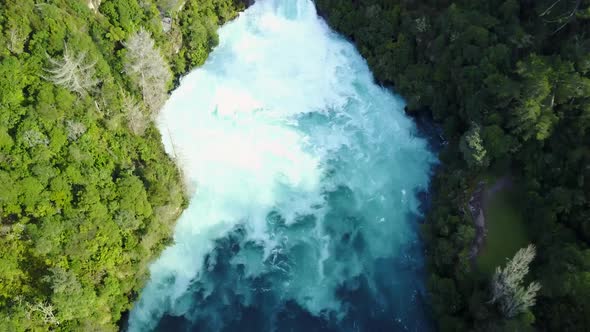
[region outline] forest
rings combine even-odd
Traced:
[[[444,143],[439,155],[440,163],[433,172],[430,207],[422,227],[428,265],[428,297],[440,331],[585,331],[590,325],[590,57],[590,0],[421,0],[315,0],[319,12],[333,28],[355,43],[379,82],[405,97],[409,115],[428,117],[442,128]],[[218,43],[217,26],[236,16],[247,4],[239,0],[0,0],[0,331],[26,331],[116,330],[148,276],[148,265],[169,241],[175,220],[187,204],[179,170],[165,152],[153,120],[171,90],[188,70],[203,64],[212,48]],[[491,274],[474,262],[473,245],[479,235],[469,204],[485,177],[511,178],[517,188],[528,245]],[[516,269],[520,277],[512,286],[505,282]]]
[[[230,0],[189,0],[180,13],[180,1],[94,0],[84,1],[58,0],[52,1],[0,0],[0,331],[116,331],[123,313],[128,310],[148,276],[148,265],[168,242],[176,219],[186,203],[180,174],[174,163],[164,152],[159,133],[152,120],[180,76],[195,66],[202,64],[217,41],[216,30],[219,24],[235,16],[244,5]]]
[[[441,163],[433,173],[431,209],[427,212],[422,234],[427,248],[429,296],[434,317],[440,331],[586,331],[590,325],[590,120],[590,1],[586,0],[393,1],[389,0],[317,0],[318,9],[332,27],[355,43],[381,84],[392,88],[407,99],[406,113],[416,116],[428,116],[441,126],[445,143],[439,155]],[[524,247],[505,267],[492,275],[481,271],[471,250],[478,231],[468,207],[481,179],[490,175],[509,176],[518,185],[519,207],[528,238],[536,247]],[[508,297],[512,302],[498,297],[507,284],[500,282],[510,269],[519,277]],[[508,228],[502,236],[509,238],[513,229]]]

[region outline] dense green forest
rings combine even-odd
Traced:
[[[216,27],[234,16],[244,5],[228,0],[97,0],[0,0],[0,331],[99,331],[118,330],[117,324],[146,279],[148,264],[169,240],[173,224],[185,203],[179,172],[164,150],[152,120],[179,76],[203,62],[217,42]]]
[[[427,246],[430,298],[438,327],[443,331],[524,331],[534,329],[545,331],[586,331],[590,326],[590,145],[590,0],[513,0],[465,1],[431,0],[418,1],[372,0],[316,0],[318,9],[332,27],[352,40],[366,59],[377,80],[407,98],[409,114],[428,114],[442,127],[446,143],[440,154],[441,164],[436,171],[432,184],[433,200],[423,231]],[[480,179],[490,174],[508,175],[519,183],[521,208],[529,239],[537,246],[537,256],[531,264],[528,279],[539,281],[540,288],[535,305],[507,311],[494,300],[491,276],[478,270],[469,251],[477,235],[473,219],[467,208],[471,195]],[[527,262],[535,255],[531,247],[520,254],[529,254]]]

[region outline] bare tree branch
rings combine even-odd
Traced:
[[[565,19],[565,22],[553,32],[553,34],[557,33],[559,31],[563,28],[568,24],[569,24],[572,18],[578,10],[581,0],[577,0],[575,6],[570,13]]]
[[[41,316],[44,323],[52,325],[58,325],[60,324],[59,320],[55,316],[53,305],[50,303],[38,302],[32,306],[30,303],[26,303],[27,308],[28,310],[27,315],[30,316],[34,312],[38,312]]]
[[[94,67],[96,63],[95,61],[89,62],[86,59],[86,53],[84,52],[75,55],[65,44],[63,58],[61,59],[55,59],[48,56],[51,67],[44,70],[52,75],[49,77],[43,77],[55,84],[62,86],[69,90],[77,93],[80,95],[84,95],[95,86],[98,84],[98,80],[94,76],[95,72]]]
[[[126,115],[128,127],[135,135],[142,136],[147,128],[149,121],[148,116],[144,113],[142,109],[141,104],[132,97],[125,93],[123,93],[123,103],[122,105],[123,111]]]
[[[555,30],[551,33],[554,34],[558,32],[571,22],[575,15],[578,11],[581,4],[581,0],[575,0],[575,3],[572,9],[564,13],[560,14],[556,17],[552,19],[545,19],[544,21],[548,23],[557,23],[561,25]],[[548,7],[548,8],[539,15],[541,17],[549,15],[554,7],[562,2],[562,0],[557,0]]]
[[[172,77],[168,64],[155,45],[153,40],[148,32],[142,28],[137,32],[131,36],[125,44],[127,48],[127,55],[125,65],[125,69],[128,75],[132,77],[141,90],[144,102],[154,112],[158,111],[163,105],[167,98],[167,87]]]
[[[541,17],[547,15],[552,10],[554,6],[561,2],[563,0],[556,0],[553,4],[548,7],[544,12],[539,15]]]

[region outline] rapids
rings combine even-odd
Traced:
[[[174,241],[150,267],[151,278],[129,316],[129,331],[388,331],[399,330],[422,331],[430,329],[423,299],[423,262],[418,234],[419,204],[416,193],[427,189],[431,166],[437,161],[424,140],[417,136],[414,122],[403,114],[404,100],[374,83],[368,67],[353,45],[329,29],[310,0],[260,0],[219,30],[220,42],[204,65],[184,77],[156,120],[167,151],[179,164],[190,192],[190,203],[176,224]]]

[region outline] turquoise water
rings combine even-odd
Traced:
[[[417,228],[419,202],[416,193],[427,189],[430,169],[435,160],[425,141],[417,137],[415,124],[403,114],[403,100],[375,84],[366,63],[350,43],[331,31],[317,15],[313,3],[307,0],[260,0],[220,30],[220,43],[204,66],[192,72],[181,81],[157,119],[167,151],[177,160],[185,178],[190,195],[190,203],[177,223],[173,242],[150,267],[151,277],[130,315],[129,326],[130,331],[161,330],[220,331],[327,331],[426,330],[429,325],[422,298],[422,260]]]

